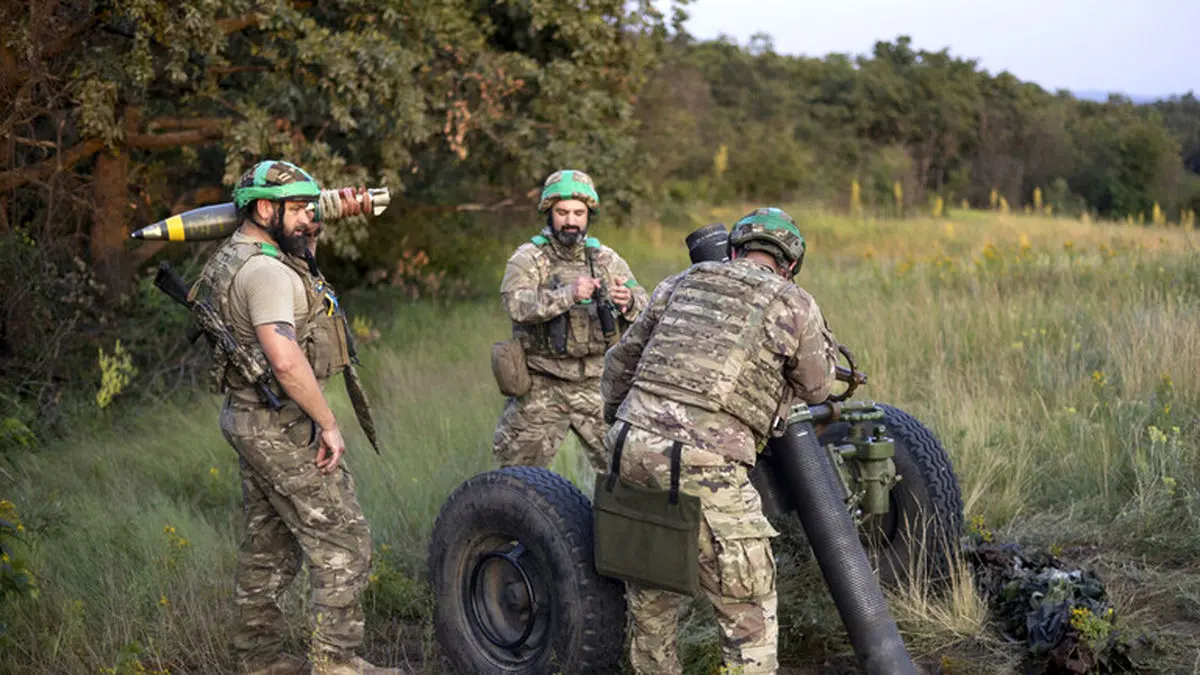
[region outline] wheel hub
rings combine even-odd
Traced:
[[[538,595],[530,572],[521,561],[528,551],[518,542],[511,550],[486,552],[480,555],[470,575],[468,607],[472,622],[486,640],[497,648],[519,654],[533,635],[542,615],[539,611]]]

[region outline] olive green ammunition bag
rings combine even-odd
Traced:
[[[698,496],[679,493],[681,443],[676,442],[671,449],[671,486],[668,491],[630,484],[619,477],[622,448],[629,425],[623,422],[624,426],[618,434],[610,474],[597,476],[593,501],[595,566],[598,573],[646,588],[656,588],[695,597],[699,592],[698,541],[701,506]]]
[[[507,396],[519,397],[528,393],[533,385],[527,366],[523,347],[518,339],[496,342],[492,345],[491,364],[493,373],[501,392]]]

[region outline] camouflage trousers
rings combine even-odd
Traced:
[[[681,454],[681,491],[700,497],[702,512],[698,549],[700,586],[716,612],[722,658],[730,673],[776,673],[778,628],[775,582],[776,566],[769,539],[778,534],[763,514],[760,496],[749,480],[747,467],[719,454],[684,445]],[[642,588],[629,583],[626,591],[630,612],[630,661],[636,673],[681,674],[676,645],[677,629],[686,597],[668,591]],[[636,484],[664,489],[670,486],[669,451],[673,442],[640,428],[631,426],[626,438],[621,461],[621,478]],[[610,448],[623,422],[618,422],[605,439]]]
[[[550,464],[569,430],[573,430],[584,447],[591,465],[599,472],[608,472],[609,455],[604,446],[603,438],[609,427],[603,422],[602,403],[597,378],[574,381],[561,380],[534,372],[531,376],[532,388],[525,396],[508,398],[494,433],[493,453],[503,466],[524,465],[545,467]]]
[[[278,600],[307,560],[309,576],[309,607],[312,636],[310,655],[315,659],[348,659],[363,641],[364,623],[361,595],[368,581],[372,550],[370,533],[357,499],[353,479],[342,462],[332,474],[321,474],[314,463],[318,448],[315,425],[294,403],[288,402],[279,413],[227,400],[220,417],[222,431],[239,456],[245,525],[235,573],[233,648],[242,667],[251,670],[276,659],[282,646],[287,625]]]

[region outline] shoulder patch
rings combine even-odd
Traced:
[[[266,243],[259,243],[258,247],[261,253],[279,259],[280,255],[278,248],[272,244]]]
[[[587,237],[585,240],[585,247],[592,248],[600,248],[601,244],[599,240],[595,237]]]
[[[550,240],[543,235],[539,234],[531,237],[531,242],[538,246],[543,246],[549,244]]]

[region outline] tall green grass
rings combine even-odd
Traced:
[[[974,213],[941,220],[861,221],[808,212],[800,218],[811,249],[798,281],[815,295],[839,340],[852,348],[871,380],[859,395],[899,405],[934,429],[949,450],[961,481],[967,513],[1010,535],[1065,546],[1084,542],[1150,554],[1165,562],[1192,559],[1200,550],[1200,332],[1200,270],[1188,230],[1102,225]],[[1,644],[0,673],[89,673],[112,671],[230,672],[227,644],[233,565],[241,524],[236,459],[217,428],[218,401],[199,394],[188,405],[129,411],[68,441],[10,457],[0,480],[0,495],[15,502],[25,520],[41,593],[5,608],[10,631]],[[382,329],[382,339],[359,349],[384,449],[377,457],[357,430],[339,380],[327,390],[350,443],[348,461],[377,544],[375,581],[367,601],[373,626],[397,616],[416,624],[428,613],[429,599],[420,585],[429,530],[446,495],[467,477],[492,467],[491,435],[503,402],[490,376],[488,347],[510,330],[497,301],[410,301],[381,291],[356,293],[347,303]],[[647,287],[687,264],[682,239],[687,230],[652,224],[635,231],[597,232],[624,255]],[[396,628],[379,639],[412,643],[373,647],[418,669],[429,634]],[[553,467],[586,487],[591,470],[571,440]],[[947,643],[963,638],[953,630],[978,630],[977,601],[958,598],[974,614],[947,621]],[[299,589],[288,599],[296,610],[291,640],[298,650],[307,633],[299,611],[305,601]],[[921,618],[936,615],[919,593],[909,600]],[[733,220],[742,211],[730,208],[693,221]],[[934,644],[927,621],[913,625],[923,644]]]

